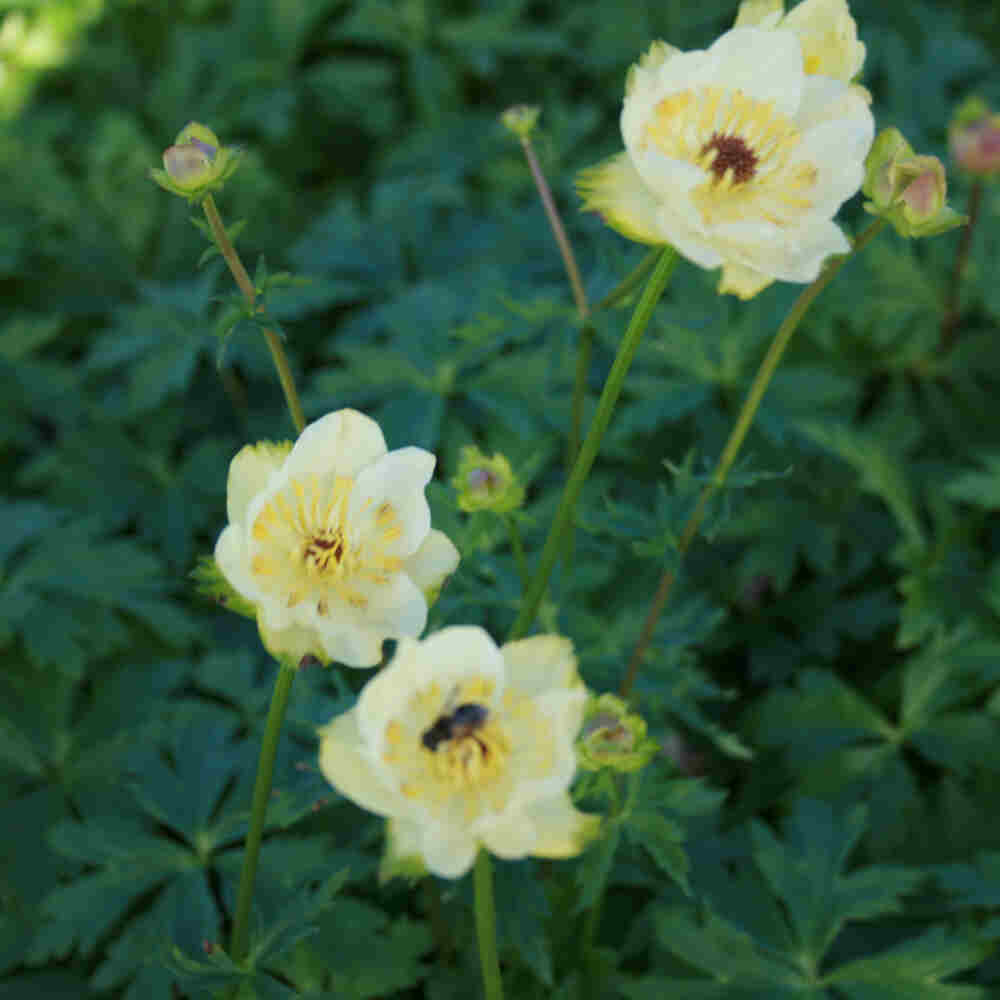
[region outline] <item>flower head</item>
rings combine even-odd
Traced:
[[[949,129],[949,142],[952,154],[959,166],[970,173],[988,178],[1000,175],[1000,114],[992,113],[987,105],[981,98],[971,97],[960,106]]]
[[[458,563],[458,551],[444,534],[432,529],[424,489],[433,472],[435,457],[422,449],[410,447],[389,452],[377,423],[357,411],[346,409],[330,413],[305,428],[295,445],[263,443],[242,448],[230,465],[227,495],[229,523],[216,543],[215,561],[233,588],[255,606],[261,637],[272,655],[297,659],[309,655],[362,668],[379,663],[383,639],[420,635],[427,621],[427,592],[437,588]]]
[[[458,493],[458,506],[465,512],[488,510],[500,514],[508,513],[520,507],[524,498],[524,489],[518,482],[506,457],[499,453],[489,458],[475,446],[462,447],[459,470],[451,483]]]
[[[337,717],[321,730],[320,769],[341,793],[363,807],[390,819],[388,849],[396,859],[417,859],[437,875],[454,878],[467,871],[481,845],[502,858],[571,856],[581,851],[600,821],[573,808],[567,789],[577,769],[573,743],[580,726],[586,697],[569,640],[553,636],[536,636],[498,648],[482,628],[455,625],[419,641],[401,640],[394,659],[365,686],[354,709]]]
[[[857,48],[828,68],[822,59],[810,62],[804,37],[836,5],[807,0],[775,27],[768,26],[781,18],[777,4],[757,3],[754,8],[775,8],[758,20],[762,27],[734,27],[705,51],[684,52],[658,41],[629,71],[621,122],[626,151],[582,173],[578,183],[587,208],[600,211],[610,225],[632,239],[651,244],[671,243],[680,253],[703,268],[723,267],[720,289],[749,299],[775,279],[799,282],[814,281],[826,256],[847,251],[850,244],[831,218],[844,200],[856,192],[863,178],[863,161],[873,139],[874,124],[865,94],[844,77],[858,62]]]
[[[580,766],[587,770],[599,770],[606,767],[624,773],[635,771],[643,768],[661,748],[647,737],[647,725],[639,715],[629,712],[626,702],[614,694],[606,693],[591,699],[587,706],[577,749]]]
[[[163,153],[164,170],[154,169],[150,172],[152,179],[165,189],[193,201],[198,200],[221,187],[224,182],[236,169],[242,156],[242,151],[235,147],[224,147],[212,130],[196,122],[190,122],[178,135],[174,144]]]

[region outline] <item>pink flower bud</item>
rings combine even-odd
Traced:
[[[953,129],[949,138],[953,157],[961,167],[971,173],[989,176],[1000,173],[1000,115],[990,113],[979,120]]]

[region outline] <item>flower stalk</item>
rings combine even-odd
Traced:
[[[255,309],[257,294],[256,289],[226,232],[212,195],[208,194],[201,203],[217,245],[251,311]],[[269,348],[285,398],[287,406],[297,433],[301,433],[306,423],[286,353],[276,332],[268,327],[262,327],[262,331]]]
[[[665,246],[632,316],[604,385],[597,409],[564,490],[536,570],[522,601],[521,609],[508,634],[508,641],[526,634],[535,618],[550,576],[559,555],[577,500],[590,471],[623,387],[624,381],[653,312],[668,283],[678,259],[676,251],[671,246]]]
[[[940,352],[945,353],[950,351],[956,341],[962,280],[967,263],[975,227],[978,220],[983,190],[983,180],[977,177],[973,182],[969,195],[968,208],[968,222],[963,231],[956,253],[947,306],[941,327],[940,340]]]
[[[237,900],[230,944],[230,956],[234,962],[240,963],[247,955],[249,919],[268,803],[271,794],[274,766],[282,728],[296,671],[292,666],[282,662],[275,684],[268,713],[264,737],[262,742],[252,800],[251,815],[237,895]]]
[[[803,290],[780,326],[759,368],[710,480],[701,491],[694,510],[686,522],[677,546],[678,567],[698,531],[710,501],[725,482],[772,378],[794,333],[813,302],[836,275],[851,256],[868,245],[885,224],[885,219],[879,218],[868,226],[855,240],[849,253],[832,258],[816,280]],[[676,570],[668,570],[663,573],[630,661],[620,690],[623,698],[628,698],[659,618],[667,604],[676,575]]]
[[[496,940],[496,921],[493,886],[492,865],[488,852],[480,847],[474,867],[474,905],[477,936],[482,972],[485,1000],[502,1000],[503,994]]]

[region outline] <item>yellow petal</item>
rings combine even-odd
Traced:
[[[729,293],[734,294],[745,301],[752,298],[771,283],[774,279],[739,263],[729,262],[724,265],[718,289],[720,294]]]
[[[230,524],[242,523],[252,499],[267,487],[271,474],[279,468],[292,449],[291,442],[278,443],[263,441],[243,447],[230,463],[227,485],[227,513]]]
[[[657,201],[646,186],[626,153],[621,153],[580,172],[577,178],[577,188],[584,202],[583,209],[599,212],[606,223],[629,239],[648,244],[664,244],[668,241],[657,225]]]
[[[734,27],[755,27],[772,28],[780,19],[783,13],[783,0],[743,0],[739,7]]]

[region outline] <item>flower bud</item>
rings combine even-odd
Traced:
[[[885,217],[903,237],[921,237],[939,234],[963,223],[966,219],[946,205],[947,181],[943,165],[937,157],[915,153],[898,129],[888,127],[877,137],[866,160],[866,175],[862,190],[872,200],[865,203],[865,210],[872,214]]]
[[[152,179],[166,190],[193,201],[202,199],[211,192],[220,188],[225,180],[234,172],[242,155],[241,151],[234,147],[223,147],[212,129],[191,121],[178,135],[174,144],[163,153],[164,170],[154,169],[150,172]]]
[[[629,712],[626,702],[614,694],[607,693],[591,699],[585,710],[584,720],[576,746],[578,762],[582,768],[593,771],[608,768],[624,773],[638,771],[659,751],[658,745],[647,737],[646,723],[640,716]]]
[[[522,140],[528,139],[537,124],[541,110],[538,106],[526,105],[515,105],[504,111],[500,117],[501,123],[516,136]]]
[[[952,155],[961,168],[971,173],[985,177],[994,177],[1000,174],[1000,114],[991,113],[989,107],[981,98],[971,97],[960,106],[949,129],[949,143]]]
[[[524,489],[517,481],[509,462],[506,457],[498,453],[489,458],[475,446],[467,446],[462,448],[458,473],[450,482],[458,493],[458,507],[466,512],[486,510],[499,514],[509,513],[523,505]]]

